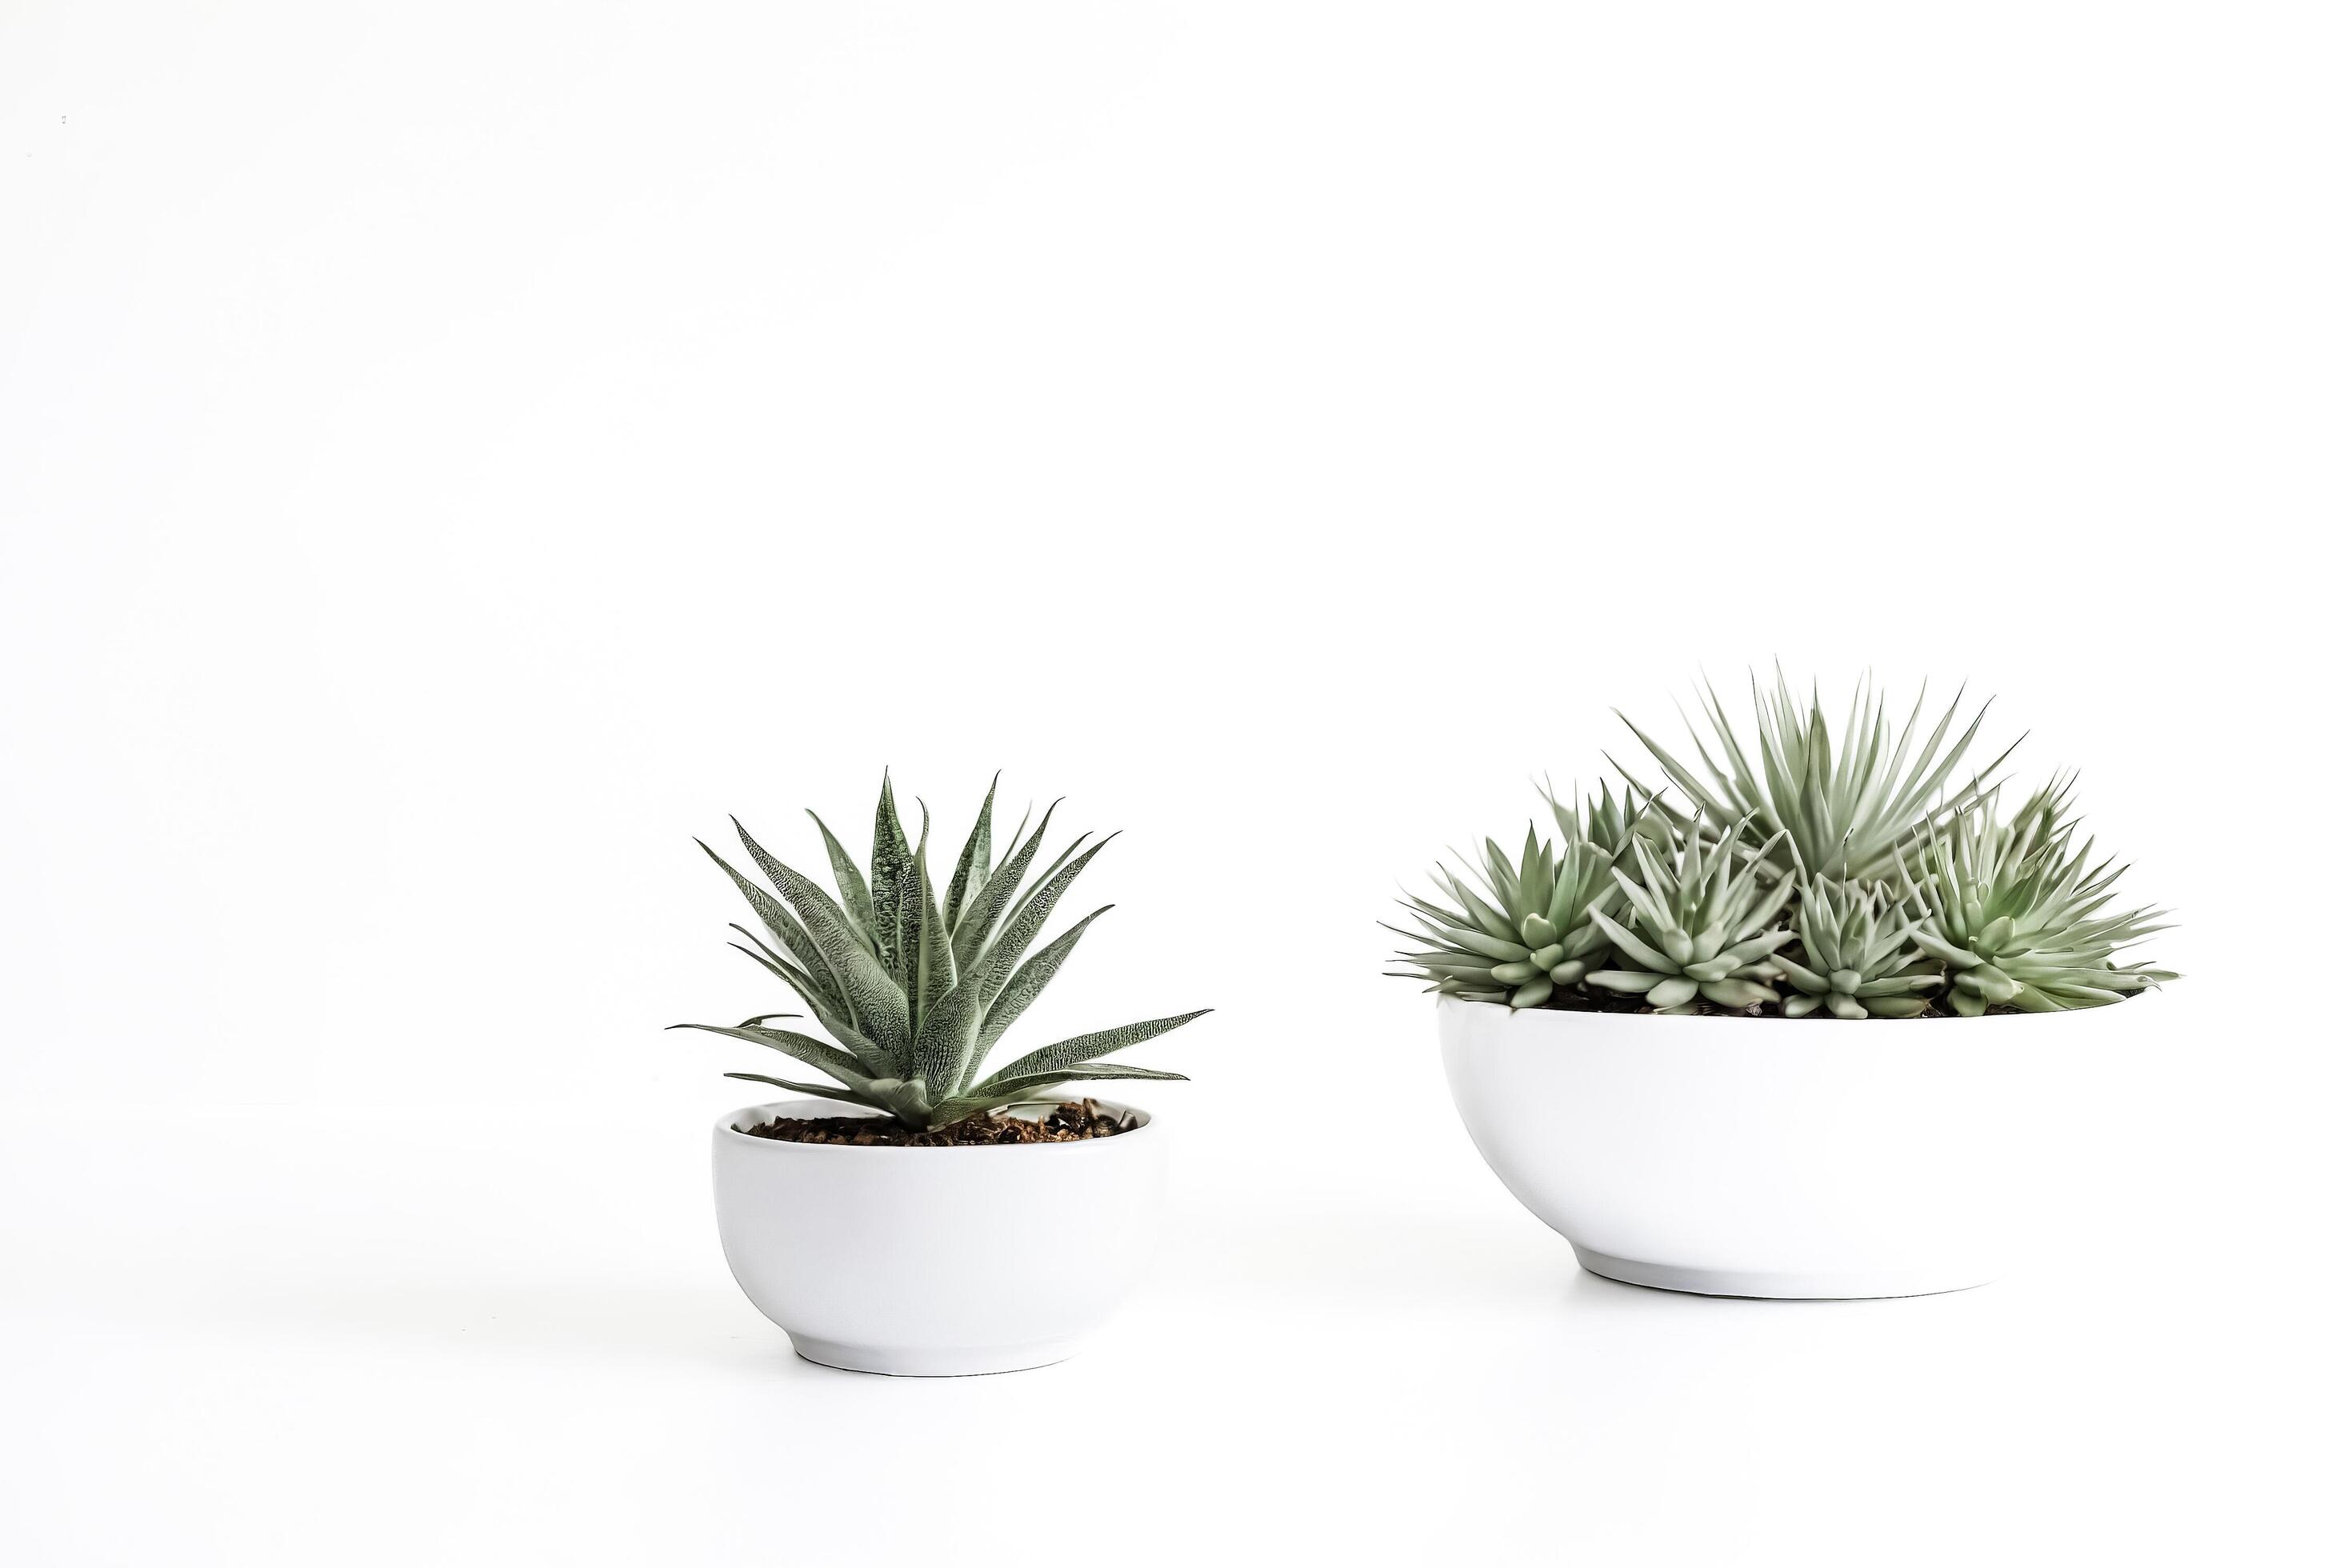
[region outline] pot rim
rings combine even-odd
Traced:
[[[1537,1007],[1512,1010],[1503,1004],[1442,995],[1435,999],[1440,1012],[1450,1006],[1465,1010],[1502,1010],[1515,1016],[1537,1015],[1565,1018],[1601,1018],[1640,1021],[1640,1026],[1654,1026],[1685,1027],[1696,1025],[1773,1023],[1788,1025],[1811,1024],[1822,1021],[1814,1017],[1792,1018],[1768,1014],[1752,1018],[1729,1018],[1710,1015],[1667,1015],[1622,1011]],[[2122,1003],[2050,1013],[2014,1011],[1969,1018],[1956,1016],[1932,1018],[1850,1020],[1831,1018],[1827,1022],[1849,1025],[1857,1022],[1868,1024],[1980,1024],[1993,1020],[2056,1018],[2077,1015],[2101,1015],[2133,1005],[2134,998],[2127,995]]]
[[[1097,1145],[1114,1144],[1151,1131],[1158,1125],[1155,1114],[1139,1107],[1095,1096],[1097,1104],[1136,1117],[1138,1125],[1111,1138],[1094,1138],[1051,1142],[933,1146],[869,1146],[804,1143],[755,1137],[740,1130],[735,1123],[755,1114],[806,1115],[812,1110],[824,1115],[884,1117],[888,1114],[873,1108],[814,1098],[782,1100],[741,1107],[722,1117],[713,1130],[738,1146],[757,1146],[772,1150],[818,1152],[822,1154],[855,1153],[860,1156],[924,1156],[943,1153],[990,1153],[1079,1150]]]

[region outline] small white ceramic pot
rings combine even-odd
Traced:
[[[862,1114],[849,1104],[806,1100],[751,1106],[722,1120],[714,1130],[714,1183],[721,1242],[734,1278],[757,1309],[788,1332],[802,1357],[831,1366],[868,1373],[940,1376],[1013,1371],[1065,1360],[1141,1277],[1156,1236],[1165,1179],[1165,1134],[1146,1113],[1104,1102],[1107,1111],[1131,1114],[1140,1125],[1112,1137],[1056,1143],[937,1148],[863,1147],[795,1143],[753,1137],[740,1130],[780,1118]]]
[[[1920,1020],[1753,1019],[1523,1009],[1444,998],[1438,1003],[1444,1062],[1455,1104],[1480,1153],[1518,1201],[1572,1244],[1586,1270],[1629,1283],[1715,1295],[1831,1300],[1924,1294],[1973,1288],[2000,1275],[2014,1241],[2031,1165],[2031,1102],[2042,1088],[2036,1058],[2092,1043],[2143,1000],[2072,1013]]]

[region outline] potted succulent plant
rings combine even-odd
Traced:
[[[946,1375],[1008,1371],[1060,1361],[1113,1309],[1139,1276],[1152,1241],[1164,1172],[1163,1133],[1146,1111],[1108,1101],[1058,1101],[1055,1091],[1076,1081],[1179,1079],[1182,1076],[1099,1059],[1192,1021],[1195,1011],[1046,1044],[991,1072],[983,1065],[992,1048],[1053,978],[1105,905],[1031,952],[1060,899],[1106,843],[1081,837],[1030,879],[1054,812],[1016,830],[1005,858],[992,861],[993,783],[941,894],[928,866],[929,812],[910,848],[885,773],[866,873],[818,818],[840,900],[773,858],[737,822],[743,847],[772,891],[703,845],[748,900],[767,936],[734,926],[751,945],[735,944],[793,990],[832,1041],[774,1026],[799,1014],[763,1014],[730,1026],[686,1024],[774,1050],[824,1075],[824,1083],[730,1071],[799,1097],[737,1110],[714,1129],[714,1184],[722,1246],[738,1283],[807,1360],[866,1373]]]
[[[1695,765],[1626,722],[1666,777],[1578,802],[1547,797],[1561,843],[1530,831],[1516,861],[1490,839],[1468,879],[1441,866],[1436,898],[1404,900],[1414,924],[1400,972],[1435,991],[1448,1083],[1475,1143],[1513,1194],[1573,1245],[1586,1269],[1624,1281],[1705,1293],[1801,1298],[1908,1295],[1969,1288],[1999,1274],[2015,1215],[2005,1197],[2034,1058],[2112,1028],[2119,1003],[2176,974],[2116,957],[2158,927],[2153,909],[2111,909],[2120,868],[2076,844],[2071,779],[2056,780],[2006,813],[1991,771],[1959,772],[1984,710],[1948,742],[1961,710],[1957,697],[1915,749],[1926,691],[1897,734],[1865,681],[1835,734],[1817,698],[1801,705],[1779,678],[1769,690],[1752,681],[1757,736],[1744,741],[1711,689],[1701,699],[1720,757],[1692,729]]]

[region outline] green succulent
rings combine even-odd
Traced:
[[[1906,900],[1917,921],[1916,938],[1920,947],[1949,967],[1952,1010],[1973,1016],[1996,1005],[2044,1012],[2108,1005],[2145,987],[2179,976],[2143,964],[2118,966],[2112,958],[2118,950],[2166,927],[2152,922],[2153,907],[2109,913],[2113,885],[2124,870],[2110,859],[2091,867],[2092,838],[2075,852],[2070,847],[2076,822],[2063,817],[2070,804],[2072,779],[2046,785],[2005,823],[1997,816],[1997,799],[1972,819],[1947,826],[1925,847],[1920,879],[1898,863]]]
[[[1899,910],[1889,910],[1879,888],[1835,881],[1822,875],[1800,890],[1796,931],[1809,966],[1782,952],[1772,961],[1796,993],[1783,999],[1782,1013],[1789,1017],[1804,1016],[1821,1008],[1842,1019],[1918,1016],[1929,1005],[1928,994],[1942,985],[1939,965],[1913,944],[1914,924],[1901,921]]]
[[[1642,817],[1628,790],[1622,804],[1605,787],[1581,811],[1545,793],[1565,842],[1559,847],[1539,838],[1532,823],[1517,863],[1492,838],[1485,841],[1483,864],[1466,867],[1481,884],[1475,888],[1441,864],[1433,877],[1448,905],[1408,895],[1402,901],[1422,931],[1386,928],[1423,946],[1395,956],[1411,970],[1399,977],[1426,979],[1434,991],[1469,1000],[1506,1002],[1515,1009],[1538,1005],[1585,978],[1592,960],[1606,951],[1609,938],[1595,922],[1596,912],[1622,903],[1610,874]]]
[[[1766,930],[1783,910],[1796,873],[1784,871],[1768,890],[1757,869],[1780,840],[1778,834],[1759,847],[1743,844],[1747,820],[1738,818],[1709,844],[1697,830],[1685,834],[1678,864],[1670,847],[1663,853],[1644,835],[1633,834],[1628,840],[1640,878],[1612,868],[1625,900],[1627,921],[1622,923],[1596,908],[1593,919],[1630,968],[1593,971],[1587,984],[1618,993],[1639,994],[1659,1013],[1692,1013],[1702,997],[1723,1007],[1741,1008],[1778,999],[1770,984],[1780,974],[1769,956],[1795,934],[1786,928]]]
[[[738,837],[774,891],[746,878],[705,843],[701,847],[740,889],[779,948],[737,924],[752,947],[734,944],[793,988],[835,1044],[768,1025],[799,1014],[762,1014],[734,1026],[677,1025],[750,1041],[819,1069],[835,1083],[810,1084],[740,1071],[724,1075],[810,1095],[877,1108],[916,1128],[938,1129],[1077,1080],[1179,1079],[1183,1075],[1101,1061],[1109,1053],[1149,1040],[1202,1016],[1195,1012],[1076,1037],[1040,1047],[982,1078],[987,1053],[1057,973],[1085,931],[1109,905],[1087,914],[1033,954],[1028,952],[1072,882],[1109,840],[1081,837],[1026,882],[1050,824],[1052,806],[1030,833],[1025,816],[1006,859],[992,865],[993,783],[941,897],[928,866],[929,813],[910,850],[886,773],[876,814],[870,872],[864,874],[814,811],[841,896],[838,902],[814,882],[772,858],[737,821]]]
[[[1898,736],[1892,735],[1884,700],[1865,680],[1858,685],[1837,743],[1815,690],[1809,706],[1801,707],[1778,672],[1769,694],[1750,676],[1758,734],[1753,754],[1738,734],[1710,685],[1702,687],[1702,707],[1725,753],[1719,764],[1695,726],[1688,726],[1700,766],[1695,770],[1627,719],[1625,722],[1692,805],[1690,813],[1660,804],[1684,833],[1702,820],[1719,833],[1745,821],[1751,841],[1785,835],[1782,868],[1863,881],[1890,879],[1903,850],[1937,825],[1968,811],[2014,744],[1944,801],[1938,795],[1977,734],[1986,710],[1982,707],[1948,748],[1943,742],[1959,711],[1959,695],[1936,722],[1914,758],[1913,738],[1925,708],[1925,685]]]

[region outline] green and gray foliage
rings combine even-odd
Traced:
[[[1757,867],[1780,841],[1779,836],[1752,849],[1741,841],[1748,823],[1742,818],[1708,845],[1700,830],[1686,832],[1678,865],[1637,835],[1632,844],[1641,875],[1638,880],[1619,870],[1613,874],[1626,899],[1628,924],[1595,911],[1594,919],[1624,963],[1619,967],[1594,971],[1586,977],[1589,984],[1622,994],[1641,994],[1654,1010],[1669,1014],[1694,1011],[1698,997],[1735,1010],[1774,999],[1769,982],[1779,977],[1769,956],[1795,934],[1786,928],[1766,929],[1784,909],[1795,873],[1785,871],[1768,891]]]
[[[814,812],[840,899],[775,858],[737,822],[743,848],[769,885],[750,879],[707,845],[700,845],[748,900],[768,937],[733,926],[752,945],[734,944],[793,989],[834,1043],[771,1025],[797,1013],[759,1015],[736,1026],[681,1025],[764,1046],[828,1076],[825,1085],[737,1071],[725,1076],[883,1110],[912,1127],[936,1129],[1004,1106],[1038,1100],[1066,1083],[1113,1079],[1178,1079],[1183,1075],[1103,1061],[1101,1058],[1190,1023],[1205,1010],[1082,1035],[1040,1047],[984,1076],[982,1063],[998,1040],[1055,976],[1088,926],[1111,906],[1095,910],[1031,952],[1061,897],[1108,839],[1078,838],[1031,878],[1054,812],[1050,805],[1033,832],[1024,818],[1002,861],[992,858],[993,783],[941,892],[929,862],[929,812],[910,848],[886,773],[876,813],[870,868],[864,872]]]
[[[1929,1006],[1928,994],[1942,988],[1941,972],[1914,944],[1915,926],[1885,909],[1885,900],[1879,888],[1833,880],[1823,875],[1801,890],[1795,926],[1807,964],[1784,952],[1774,960],[1793,992],[1781,1001],[1785,1016],[1803,1016],[1821,1006],[1843,1019],[1917,1016]]]
[[[1434,898],[1406,897],[1417,946],[1398,953],[1402,973],[1444,994],[1511,1005],[1757,1013],[1859,1019],[1983,1014],[1989,1007],[2049,1011],[2105,1005],[2178,975],[2116,955],[2158,929],[2153,909],[2109,909],[2120,867],[2074,849],[2068,786],[2054,783],[2003,818],[1994,773],[2014,744],[1982,769],[1962,770],[1985,710],[1965,720],[1957,697],[1927,727],[1925,688],[1898,730],[1867,681],[1857,689],[1843,725],[1832,726],[1816,693],[1801,705],[1778,675],[1769,692],[1751,679],[1755,735],[1743,738],[1710,688],[1700,698],[1715,748],[1693,728],[1689,762],[1626,721],[1669,781],[1656,791],[1632,775],[1621,804],[1607,792],[1580,813],[1549,800],[1564,844],[1556,847],[1532,826],[1515,863],[1490,839],[1474,885],[1441,867]]]
[[[1989,1005],[2006,1005],[2028,1011],[2051,1011],[2115,1003],[2125,994],[2179,976],[2144,964],[2116,965],[2113,953],[2159,929],[2152,907],[2111,912],[2112,887],[2123,870],[2110,860],[2089,866],[2093,839],[2069,853],[2076,821],[2061,818],[2070,805],[2071,780],[2044,786],[2005,823],[1989,810],[1977,820],[1937,837],[1928,849],[1919,881],[1901,868],[1906,901],[1918,919],[1916,937],[1921,949],[1948,966],[1951,980],[1950,1006],[1962,1015],[1981,1015]]]
[[[1465,867],[1480,884],[1475,889],[1443,865],[1437,873],[1441,891],[1452,895],[1452,907],[1408,895],[1404,902],[1420,931],[1387,928],[1424,946],[1400,956],[1423,972],[1442,993],[1524,1007],[1546,1002],[1556,987],[1573,985],[1586,977],[1591,960],[1609,945],[1595,916],[1615,909],[1623,899],[1612,879],[1613,866],[1627,851],[1635,819],[1630,791],[1622,805],[1604,789],[1579,814],[1575,807],[1546,795],[1566,841],[1564,847],[1539,842],[1532,824],[1516,865],[1495,840],[1486,840],[1482,863]]]
[[[1937,824],[1967,811],[1979,797],[1986,775],[2009,755],[2006,749],[1985,771],[1967,779],[1948,803],[1938,797],[1977,733],[1989,701],[1948,748],[1943,743],[1961,705],[1958,695],[1912,756],[1914,736],[1925,709],[1925,687],[1898,735],[1891,735],[1883,698],[1874,698],[1866,682],[1858,687],[1836,746],[1816,691],[1808,708],[1801,709],[1778,674],[1770,694],[1750,679],[1758,740],[1752,750],[1739,739],[1713,688],[1704,687],[1701,706],[1725,752],[1719,764],[1694,726],[1689,726],[1698,773],[1627,720],[1627,725],[1690,803],[1690,813],[1662,805],[1686,833],[1696,814],[1719,832],[1742,823],[1756,842],[1781,836],[1799,871],[1874,881],[1893,874],[1896,855]]]

